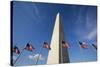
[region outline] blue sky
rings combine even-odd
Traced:
[[[70,62],[78,62],[91,61],[95,61],[97,60],[97,56],[96,51],[91,45],[92,43],[97,44],[97,7],[95,6],[70,5],[60,4],[36,3],[30,2],[26,2],[17,1],[13,2],[13,45],[17,45],[21,51],[29,41],[35,48],[36,48],[33,53],[25,50],[22,54],[18,61],[17,61],[15,65],[34,65],[35,63],[35,61],[42,46],[44,41],[48,42],[49,44],[51,41],[51,39],[54,26],[55,19],[58,12],[60,13],[61,19],[63,26],[64,31],[65,39],[71,46],[68,50],[70,58]],[[48,51],[47,49],[43,49],[43,51],[41,55],[40,60],[38,64],[46,64],[46,60],[48,55]],[[79,43],[79,41],[86,42],[88,46],[88,49],[84,49],[80,48]],[[14,59],[15,59],[19,56],[15,54],[13,55]]]

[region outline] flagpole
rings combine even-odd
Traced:
[[[39,58],[41,53],[42,53],[43,50],[43,45],[39,53],[39,55],[37,59],[36,64],[35,65],[37,65],[38,64]],[[44,44],[43,44],[44,45]]]
[[[14,65],[15,65],[17,61],[20,57],[21,56],[23,51],[25,50],[23,48],[21,52],[13,64]]]

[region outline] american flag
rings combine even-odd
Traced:
[[[20,54],[20,51],[18,47],[16,46],[14,46],[13,51],[14,53],[19,54]]]
[[[70,46],[68,45],[69,44],[64,41],[62,41],[62,46],[65,48],[70,48]]]
[[[46,42],[44,42],[43,48],[48,48],[50,51],[51,49],[48,43]]]
[[[79,42],[79,43],[82,49],[83,48],[88,48],[88,45],[84,42]]]
[[[33,51],[35,48],[29,43],[28,42],[25,48],[25,49],[29,51]]]

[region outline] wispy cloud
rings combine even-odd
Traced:
[[[76,28],[75,32],[78,38],[82,40],[91,40],[95,38],[97,34],[96,21],[97,20],[92,18],[94,17],[88,13],[90,12],[86,11],[86,13],[83,17],[82,14],[82,10],[84,10],[80,8],[80,10],[78,14],[78,16],[76,22],[77,22],[79,26],[77,27]],[[84,9],[85,9],[85,8],[84,7]],[[83,21],[84,21],[84,22],[83,23]],[[82,23],[82,24],[81,25],[81,23]]]
[[[89,40],[93,39],[96,35],[97,34],[97,30],[95,29],[93,30],[89,33],[87,37]]]
[[[42,54],[38,55],[40,54],[34,54],[36,55],[31,55],[27,56],[29,57],[29,59],[36,61],[39,57],[39,60],[44,61],[42,60],[46,60],[45,59]]]
[[[36,17],[36,21],[38,21],[37,23],[41,23],[42,21],[45,17],[43,15],[41,18],[41,12],[40,14],[39,8],[35,3],[33,7],[35,12]],[[38,20],[38,19],[39,19],[40,20]]]
[[[90,31],[86,38],[89,40],[92,40],[95,36],[96,38],[97,31],[96,27],[96,23],[94,22],[96,22],[94,18],[93,20],[90,16],[90,14],[89,16],[87,12],[86,21],[86,26],[87,30],[93,29],[91,30],[93,31]]]
[[[35,12],[38,18],[40,18],[40,13],[37,6],[36,5],[35,3],[34,6]]]

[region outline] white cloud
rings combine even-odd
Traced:
[[[29,55],[29,59],[33,59],[33,56],[31,55]]]
[[[38,54],[34,54],[36,55],[29,55],[29,59],[36,61],[39,57],[39,60],[43,60],[42,61],[46,59],[40,54],[41,55]]]
[[[97,34],[97,30],[95,29],[93,30],[89,33],[87,37],[89,40],[93,39],[96,35]]]

